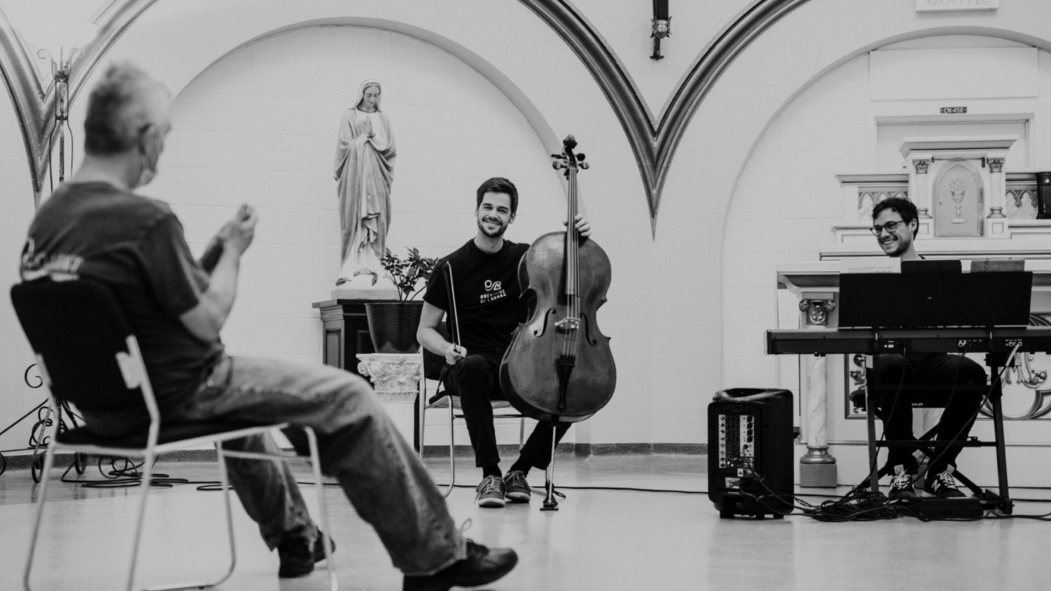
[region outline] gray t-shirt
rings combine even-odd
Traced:
[[[191,255],[180,223],[165,202],[139,196],[106,183],[62,184],[40,208],[30,227],[21,259],[20,272],[23,282],[48,277],[57,280],[88,278],[105,283],[113,291],[137,338],[162,415],[175,409],[197,390],[224,351],[220,340],[205,342],[192,335],[178,317],[198,305],[200,294],[208,289],[208,276]],[[147,420],[141,407],[106,417],[86,417],[90,428],[102,435],[119,435],[135,431]]]

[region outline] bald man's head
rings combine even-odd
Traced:
[[[169,125],[168,114],[169,92],[161,83],[136,67],[126,63],[112,65],[92,91],[89,98],[85,123],[85,152],[100,156],[121,154],[137,146],[140,136],[151,126],[165,134]]]

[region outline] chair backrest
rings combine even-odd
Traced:
[[[129,354],[128,337],[134,338],[129,324],[111,290],[99,282],[84,280],[56,282],[48,280],[13,285],[11,296],[17,316],[35,353],[44,360],[52,394],[57,398],[74,404],[83,411],[125,410],[136,407],[145,409],[143,394],[138,384],[130,387],[126,372],[134,372]]]

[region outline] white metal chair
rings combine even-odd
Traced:
[[[163,424],[136,338],[110,290],[102,284],[90,281],[38,282],[13,285],[11,295],[17,315],[34,351],[40,371],[50,390],[52,412],[63,402],[71,402],[83,411],[102,412],[139,406],[150,422],[148,431],[116,440],[98,437],[86,427],[59,432],[59,421],[51,421],[48,445],[37,503],[36,518],[23,579],[24,589],[30,591],[30,577],[46,499],[47,486],[55,455],[60,449],[85,454],[141,458],[145,464],[126,589],[130,591],[134,588],[138,554],[154,461],[161,454],[211,443],[216,447],[223,495],[231,560],[226,573],[216,581],[175,584],[151,588],[168,590],[213,587],[225,581],[234,572],[236,557],[228,482],[224,458],[233,457],[266,461],[287,460],[298,456],[265,454],[222,449],[222,442],[289,427],[287,423],[264,425],[224,422]],[[330,532],[323,494],[317,440],[312,429],[304,428],[310,451],[322,532]],[[331,541],[323,542],[331,590],[337,589],[338,583],[331,555]]]
[[[420,383],[419,442],[418,454],[423,458],[426,426],[426,411],[435,408],[447,408],[449,412],[449,454],[450,482],[442,496],[448,497],[455,485],[456,476],[455,463],[455,421],[463,419],[459,395],[443,390],[442,382],[448,367],[441,356],[432,353],[420,346],[422,358]],[[494,411],[494,419],[519,419],[519,449],[524,445],[525,416],[513,408],[510,403],[504,400],[493,400],[492,404]],[[428,397],[428,379],[437,381],[434,396]],[[441,334],[445,335],[445,322],[438,329]]]

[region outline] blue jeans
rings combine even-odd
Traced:
[[[224,357],[215,367],[206,383],[168,420],[195,421],[220,419],[261,423],[288,422],[291,426],[283,432],[301,455],[309,452],[303,427],[312,427],[317,434],[322,471],[335,477],[358,514],[374,527],[396,566],[407,575],[429,575],[466,556],[464,541],[449,514],[446,504],[412,447],[405,442],[382,408],[370,386],[360,377],[335,368],[266,358]],[[230,458],[226,462],[232,484],[249,516],[258,523],[263,539],[271,549],[284,539],[299,537],[313,543],[317,533],[287,463]],[[270,435],[231,441],[224,448],[257,451],[275,451],[277,446]]]

